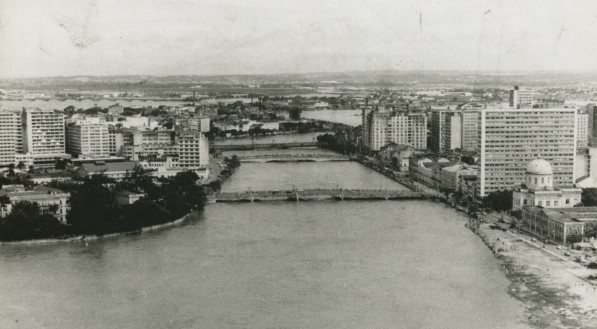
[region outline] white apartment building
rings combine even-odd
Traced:
[[[60,156],[65,154],[65,121],[64,114],[56,113],[52,110],[32,109],[24,109],[22,113],[23,137],[23,152],[30,153],[35,156],[38,155],[53,155]]]
[[[577,113],[577,149],[585,149],[588,147],[589,131],[589,112],[585,109],[579,109]]]
[[[509,92],[509,106],[512,108],[518,108],[516,109],[524,108],[528,108],[533,106],[534,100],[534,92],[532,89],[528,89],[520,86],[514,86]]]
[[[176,144],[178,152],[178,164],[180,168],[187,170],[202,170],[206,169],[209,163],[209,143],[207,137],[199,131],[190,131],[181,131],[176,134]]]
[[[553,182],[555,187],[570,186],[574,185],[574,165],[576,149],[576,110],[567,108],[531,109],[483,109],[480,113],[480,155],[478,181],[479,185],[478,192],[479,196],[485,196],[494,191],[511,189],[518,185],[525,180],[526,165],[536,159],[540,158],[549,162],[553,169]]]
[[[108,125],[105,124],[78,122],[67,126],[67,152],[73,156],[80,158],[107,158],[110,154],[110,141]]]
[[[0,165],[8,165],[16,162],[15,156],[17,149],[16,150],[17,135],[20,135],[20,128],[18,124],[19,120],[17,120],[18,116],[16,113],[7,111],[0,111],[0,131],[3,133],[0,133]]]
[[[393,112],[385,110],[371,111],[363,110],[363,143],[365,147],[372,151],[378,151],[385,145],[391,142],[401,145],[406,145],[418,149],[426,149],[427,139],[427,119],[424,113],[398,112]]]

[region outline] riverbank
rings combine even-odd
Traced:
[[[554,253],[544,249],[527,237],[517,233],[490,228],[490,224],[481,224],[471,228],[493,252],[500,261],[503,270],[512,283],[509,288],[509,294],[523,303],[528,311],[528,322],[532,325],[539,328],[595,328],[597,324],[597,282],[588,278],[597,275],[597,270],[586,268],[579,264],[568,261]]]
[[[70,243],[77,242],[81,242],[112,238],[132,234],[139,234],[139,233],[156,231],[179,225],[183,223],[188,216],[193,213],[189,213],[175,220],[161,224],[144,227],[139,230],[113,233],[102,235],[80,235],[68,237],[51,239],[37,239],[17,241],[10,241],[0,242],[0,245],[23,245],[40,244],[66,242]]]

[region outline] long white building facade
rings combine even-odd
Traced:
[[[574,164],[576,148],[576,139],[577,113],[575,109],[562,108],[536,109],[509,109],[484,109],[480,111],[480,137],[479,141],[480,153],[477,195],[483,197],[494,191],[512,189],[525,179],[526,165],[536,159],[541,158],[549,162],[553,169],[553,183],[555,187],[574,185]]]

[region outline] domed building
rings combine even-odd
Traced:
[[[513,210],[518,210],[525,206],[537,206],[547,208],[561,208],[572,207],[581,202],[581,197],[582,189],[573,186],[554,189],[553,184],[553,170],[551,164],[547,161],[543,159],[536,159],[529,163],[526,168],[525,180],[519,188],[514,189],[513,194]]]

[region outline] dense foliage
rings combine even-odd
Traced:
[[[329,149],[343,154],[352,154],[357,151],[356,146],[348,139],[344,133],[340,132],[336,132],[335,134],[326,134],[320,135],[317,137],[318,147]]]
[[[597,206],[597,188],[584,188],[582,192],[581,198],[581,202],[583,206],[591,207],[596,206]]]
[[[483,199],[483,204],[485,208],[489,208],[496,211],[506,211],[511,210],[513,205],[512,202],[512,191],[494,191],[496,192],[491,192],[488,196]]]
[[[67,227],[51,215],[39,215],[39,206],[35,203],[24,201],[14,203],[10,214],[0,221],[0,241],[13,241],[34,239],[47,238],[58,238],[68,235],[69,231]]]
[[[103,175],[96,175],[86,178],[81,182],[54,182],[49,185],[71,193],[69,201],[70,209],[67,215],[67,224],[62,223],[50,215],[38,215],[39,209],[36,203],[21,202],[14,205],[11,214],[0,221],[0,241],[50,238],[77,235],[101,235],[109,233],[137,231],[144,227],[166,223],[179,218],[192,211],[202,209],[207,199],[202,187],[198,185],[199,177],[194,171],[181,172],[172,177],[160,179],[158,183],[154,182],[148,171],[137,167],[124,177],[122,181],[116,182]],[[115,204],[115,196],[120,192],[145,193],[145,197],[132,204],[119,207]],[[0,197],[0,206],[5,206],[10,201]]]

